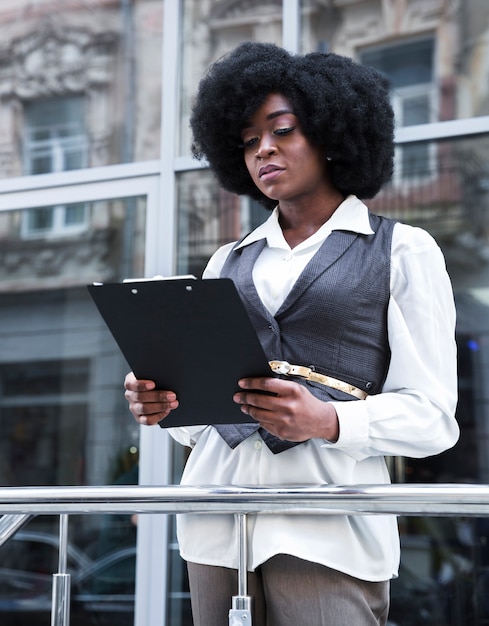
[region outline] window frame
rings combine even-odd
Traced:
[[[44,105],[46,101],[41,99],[29,101],[24,108],[24,138],[23,157],[25,173],[29,176],[34,175],[36,169],[34,165],[37,159],[46,159],[50,164],[46,172],[40,173],[53,173],[74,170],[67,165],[71,155],[78,155],[80,165],[78,169],[82,169],[88,167],[88,138],[82,124],[78,121],[67,121],[60,123],[35,123],[40,111],[35,107]],[[35,211],[42,210],[37,208],[25,211],[22,216],[21,235],[24,239],[49,237],[70,236],[84,232],[88,227],[88,205],[82,205],[83,213],[82,219],[73,225],[66,222],[70,204],[47,207],[41,209],[50,213],[50,226],[37,228],[32,225],[36,218]],[[71,102],[76,101],[76,108],[83,109],[84,99],[82,95],[65,97],[57,100],[58,104],[62,103],[67,111]],[[34,138],[37,133],[48,135],[42,139]],[[62,133],[63,129],[74,129],[73,133]]]

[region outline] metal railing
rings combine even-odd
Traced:
[[[489,485],[459,484],[404,484],[400,485],[359,485],[343,486],[325,485],[297,487],[197,486],[113,486],[91,487],[38,487],[0,488],[0,546],[6,541],[34,515],[60,515],[59,571],[53,575],[52,626],[69,626],[70,575],[66,571],[68,514],[93,514],[206,513],[233,514],[237,515],[239,561],[238,578],[238,593],[233,599],[229,617],[229,625],[239,624],[251,626],[250,598],[247,594],[246,575],[246,514],[288,514],[351,515],[390,514],[408,516],[489,516]]]

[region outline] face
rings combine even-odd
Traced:
[[[268,197],[278,201],[293,202],[326,190],[329,186],[326,170],[326,162],[323,156],[324,152],[310,143],[303,133],[299,122],[288,99],[279,94],[271,94],[254,114],[249,123],[241,132],[245,163],[255,185]]]

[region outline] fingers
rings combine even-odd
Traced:
[[[314,397],[305,386],[296,382],[275,378],[247,378],[239,381],[240,390],[233,397],[234,401],[241,405],[241,410],[260,423],[263,428],[282,439],[293,441],[302,441],[313,438],[318,438],[336,441],[339,435],[339,427],[337,415],[333,405]]]
[[[243,389],[265,391],[274,394],[280,394],[280,392],[284,392],[291,387],[291,381],[284,380],[279,378],[271,377],[258,377],[254,378],[244,378],[239,380],[238,383],[239,387]]]
[[[124,386],[126,390],[133,391],[144,391],[156,388],[155,387],[155,383],[153,381],[149,380],[136,379],[136,378],[133,372],[129,372],[125,377]]]
[[[237,392],[234,396],[234,401],[239,404],[246,405],[252,405],[267,410],[272,410],[277,408],[278,406],[290,403],[294,398],[299,399],[302,393],[301,386],[292,381],[287,381],[270,377],[271,378],[251,378],[241,379],[238,384],[242,391]]]
[[[154,425],[166,418],[171,411],[177,408],[179,404],[174,392],[166,390],[157,390],[153,381],[136,379],[132,372],[125,377],[125,397],[128,402],[130,411],[138,423],[146,425]]]
[[[291,407],[294,402],[294,396],[299,391],[296,383],[273,378],[247,378],[239,381],[238,385],[243,389],[236,393],[233,398],[235,402],[241,405],[241,410],[259,422],[263,426],[270,425],[290,413]]]

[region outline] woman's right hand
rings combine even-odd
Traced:
[[[146,425],[154,425],[166,418],[171,411],[178,407],[179,403],[174,392],[166,390],[156,390],[154,381],[136,379],[134,374],[131,372],[126,375],[124,384],[125,390],[125,397],[129,404],[129,409],[138,423]]]

